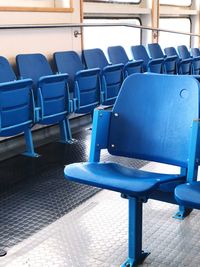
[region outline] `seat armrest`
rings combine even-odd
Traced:
[[[41,108],[40,107],[36,107],[35,110],[35,122],[39,122],[40,118],[40,112]]]
[[[93,117],[92,132],[91,145],[90,150],[90,154],[89,161],[92,162],[98,162],[100,159],[100,155],[101,149],[103,149],[107,148],[108,142],[109,130],[111,114],[112,114],[112,111],[104,110],[100,108],[96,108],[94,111]],[[103,131],[101,130],[104,129]]]

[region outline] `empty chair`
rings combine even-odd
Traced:
[[[132,46],[131,49],[133,56],[134,59],[137,60],[143,60],[143,70],[144,72],[149,71],[147,72],[162,73],[163,71],[163,62],[164,62],[163,58],[157,59],[151,59],[148,54],[144,46],[142,45],[138,45],[136,46]]]
[[[175,188],[175,197],[177,202],[181,205],[191,208],[200,209],[200,182],[190,182],[192,183],[187,183],[180,185]]]
[[[106,105],[110,105],[114,104],[116,98],[119,92],[121,85],[123,81],[123,64],[121,64],[109,65],[108,61],[105,56],[102,50],[98,48],[93,48],[95,49],[89,49],[83,50],[83,59],[85,64],[88,69],[96,68],[100,68],[101,70],[101,104]]]
[[[198,135],[196,134],[199,115],[199,83],[192,77],[187,76],[169,75],[133,74],[126,78],[123,84],[118,97],[112,111],[96,109],[94,113],[93,129],[89,162],[83,163],[76,163],[66,166],[64,172],[65,178],[77,182],[119,192],[129,201],[129,228],[128,259],[122,266],[134,266],[142,261],[149,254],[142,251],[142,209],[143,203],[147,202],[149,198],[153,198],[172,203],[176,203],[174,196],[174,187],[188,179],[193,172],[196,160],[195,154]],[[172,174],[156,173],[134,169],[114,162],[100,162],[101,149],[107,149],[110,154],[114,155],[153,161],[175,165],[180,167],[180,174]],[[196,179],[195,173],[192,178]],[[193,121],[195,117],[197,120]]]
[[[182,46],[178,46],[178,52],[181,59],[184,59],[191,60],[191,74],[198,75],[200,74],[200,57],[194,57],[192,58],[189,52],[187,47],[184,45],[180,45]]]
[[[7,59],[1,56],[0,59],[0,136],[13,136],[21,133],[25,133],[26,145],[26,152],[23,154],[32,157],[38,156],[34,151],[33,143],[32,139],[31,128],[35,120],[35,110],[34,99],[32,91],[32,79],[26,79],[17,81],[15,74],[12,69]]]
[[[48,62],[44,55],[40,54],[21,54],[16,57],[17,66],[21,77],[26,78],[31,78],[34,83],[34,90],[37,109],[37,122],[44,125],[59,124],[60,128],[61,141],[65,143],[68,142],[72,142],[71,133],[67,116],[69,115],[70,110],[69,95],[67,82],[68,74],[62,74],[54,75]]]
[[[110,61],[112,64],[116,64],[120,63],[124,64],[124,76],[126,77],[131,74],[135,73],[139,73],[143,72],[143,60],[136,60],[138,61],[129,60],[124,48],[121,46],[110,46],[112,47],[108,47],[108,53]]]
[[[188,73],[188,75],[192,73],[192,70],[191,59],[181,59],[178,54],[175,48],[173,47],[168,47],[164,49],[164,51],[167,56],[177,56],[177,60],[178,72],[180,74],[187,75]]]
[[[94,108],[100,104],[100,69],[98,68],[86,70],[85,71],[83,65],[79,56],[75,51],[64,51],[62,52],[58,52],[54,53],[54,58],[56,63],[57,69],[60,73],[69,73],[69,88],[73,95],[75,103],[74,111],[77,113],[93,113]]]
[[[199,64],[200,60],[200,50],[197,48],[191,48],[191,54],[194,60],[193,64],[194,66],[194,73],[198,75],[200,74],[200,68],[199,70],[200,66],[200,62]],[[196,71],[195,68],[199,69]]]
[[[200,57],[200,52],[199,48],[191,48],[191,55],[194,57]]]
[[[163,69],[164,67],[164,73],[171,74],[177,74],[177,56],[168,56],[164,55],[164,54],[159,44],[157,43],[151,43],[153,44],[148,44],[148,48],[150,55],[153,58],[151,59],[156,59],[163,58],[164,60]]]

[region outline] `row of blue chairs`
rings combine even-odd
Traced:
[[[134,74],[127,77],[123,84],[118,97],[112,110],[107,110],[95,109],[94,114],[91,144],[89,161],[81,163],[74,163],[65,167],[64,173],[66,178],[73,181],[118,192],[125,198],[128,199],[129,204],[128,219],[128,257],[122,267],[132,267],[141,263],[149,254],[142,249],[142,214],[143,204],[150,199],[154,199],[162,201],[181,205],[181,209],[188,208],[188,213],[193,208],[200,209],[200,182],[196,182],[200,155],[200,123],[199,119],[200,115],[200,90],[199,83],[194,77],[187,75]],[[131,168],[114,162],[105,162],[101,161],[101,151],[106,148],[111,155],[120,156],[169,164],[180,167],[180,174],[155,173]]]
[[[137,72],[152,72],[156,73],[177,74],[187,74],[200,75],[200,52],[198,48],[192,48],[190,53],[185,45],[178,46],[177,50],[173,47],[168,47],[164,49],[165,55],[163,52],[159,44],[157,43],[148,44],[148,53],[144,46],[140,45],[132,46],[131,49],[134,61],[130,61],[123,47],[119,46],[113,46],[108,48],[108,54],[111,62],[115,64],[118,63],[122,63],[126,66],[125,70],[126,72],[126,76],[132,73]],[[131,65],[131,62],[135,62],[133,65]],[[133,66],[135,67],[133,70]]]
[[[72,112],[79,113],[88,113],[93,114],[94,108],[100,105],[113,105],[123,82],[124,78],[131,74],[141,72],[149,72],[175,74],[177,73],[186,74],[199,74],[199,57],[196,50],[191,50],[195,58],[186,58],[188,51],[186,47],[182,46],[177,49],[182,58],[181,60],[174,48],[165,48],[167,56],[163,54],[159,44],[149,44],[148,47],[152,58],[150,58],[144,46],[140,45],[131,47],[134,60],[129,60],[123,47],[117,46],[108,48],[108,52],[111,64],[108,61],[102,50],[98,48],[82,50],[82,58],[74,51],[57,52],[53,55],[58,74],[54,74],[45,56],[41,54],[21,54],[16,57],[16,61],[20,79],[16,81],[16,76],[9,63],[4,57],[0,57],[0,86],[1,96],[0,103],[1,107],[0,116],[0,136],[12,136],[21,133],[25,134],[27,148],[26,155],[31,156],[37,156],[34,150],[31,132],[31,127],[36,123],[46,125],[55,124],[59,124],[60,128],[61,142],[72,142],[72,137],[68,117]]]
[[[18,80],[11,66],[6,58],[0,56],[0,103],[1,107],[0,114],[0,136],[11,136],[23,133],[25,134],[27,150],[25,155],[33,157],[38,156],[34,151],[31,130],[32,126],[36,123],[46,125],[59,124],[60,128],[61,141],[70,143],[72,140],[68,117],[70,113],[93,113],[94,108],[100,104],[109,105],[113,104],[123,81],[122,64],[110,66],[86,69],[79,56],[75,51],[67,51],[65,52],[56,52],[54,56],[58,74],[54,74],[45,56],[41,54],[21,54],[16,57],[16,61],[20,79]],[[90,57],[85,53],[85,65],[90,66]],[[106,60],[105,64],[109,64]]]

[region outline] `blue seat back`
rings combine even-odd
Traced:
[[[116,102],[113,108],[110,124],[108,147],[109,152],[114,155],[130,157],[141,159],[161,162],[186,167],[188,163],[189,142],[190,138],[192,121],[199,118],[199,84],[193,77],[185,76],[149,74],[133,74],[126,79],[123,84]]]
[[[20,54],[16,56],[16,61],[20,76],[23,78],[31,78],[33,81],[34,85],[37,85],[37,83],[40,77],[50,75],[54,74],[53,73],[49,64],[45,56],[41,54]]]
[[[42,124],[52,124],[57,123],[65,119],[69,111],[69,99],[67,83],[67,77],[58,76],[54,75],[56,76],[47,76],[43,78],[40,79],[38,83],[37,98],[37,106],[41,107],[41,111],[40,122]]]
[[[92,113],[95,107],[96,107],[101,104],[100,103],[100,70],[96,69],[92,69],[90,70],[84,71],[77,73],[76,77],[75,78],[75,87],[74,96],[78,101],[78,105],[76,110],[74,111],[77,113]]]
[[[153,59],[162,58],[164,58],[164,55],[160,46],[158,43],[150,43],[152,44],[148,44],[148,48],[150,55]]]
[[[0,57],[0,83],[12,81],[16,80],[16,77],[14,72],[7,59],[1,56]]]
[[[200,57],[200,52],[199,48],[191,48],[191,55],[194,57]]]
[[[114,103],[117,96],[123,80],[123,66],[122,64],[114,65],[109,65],[109,64],[102,50],[98,48],[94,48],[96,49],[89,49],[83,50],[83,59],[87,68],[100,68],[101,70],[101,103],[104,105],[111,105]]]
[[[175,56],[179,57],[179,56],[175,48],[173,47],[167,47],[163,49],[165,50],[164,51],[167,56]]]
[[[121,86],[123,79],[122,69],[120,69],[116,67],[117,68],[113,68],[107,69],[103,72],[103,80],[101,89],[104,93],[105,95],[105,99],[107,99],[107,101],[102,104],[110,105],[114,103],[117,96],[121,87]]]
[[[34,123],[33,97],[31,93],[32,84],[32,80],[22,80],[20,81],[0,83],[0,136],[10,136],[18,134],[25,131],[25,129],[30,128],[30,125]]]
[[[200,50],[197,48],[191,48],[191,54],[193,58],[193,74],[196,75],[200,75]]]
[[[107,60],[105,55],[102,50],[98,48],[93,48],[95,49],[87,49],[83,50],[82,54],[83,58],[83,60],[85,64],[88,69],[95,68],[100,68],[101,70],[109,64]]]
[[[84,70],[83,65],[79,56],[75,51],[65,51],[59,52],[54,53],[54,57],[58,71],[61,73],[69,73],[69,83],[70,91],[73,92],[73,97],[77,100],[76,104],[75,113],[85,113],[92,112],[95,107],[100,104],[100,82],[99,78],[100,70],[98,69]]]
[[[181,45],[177,47],[178,53],[179,53],[179,57],[182,59],[187,59],[191,57],[190,53],[189,53],[188,49],[185,45]]]
[[[143,60],[143,65],[144,71],[147,71],[147,66],[150,59],[150,58],[144,46],[142,45],[137,45],[135,46],[131,46],[131,50],[133,55],[133,58],[136,60]]]
[[[108,53],[110,61],[112,64],[116,64],[121,63],[126,64],[129,60],[129,59],[126,53],[124,48],[121,46],[110,46],[112,47],[108,47]]]
[[[185,73],[188,74],[195,74],[195,75],[199,74],[200,63],[199,61],[193,62],[195,61],[192,61],[191,57],[190,52],[189,52],[187,47],[184,45],[180,45],[182,46],[178,46],[177,48],[179,55],[180,58],[184,60],[184,59],[188,59],[191,60],[190,63],[185,64],[184,69],[185,67]],[[191,70],[187,72],[187,66],[188,66],[190,65]]]
[[[191,63],[189,62],[181,62],[180,58],[175,48],[173,47],[168,47],[164,49],[165,54],[168,56],[177,56],[177,57],[178,73],[181,74],[191,74]]]
[[[164,72],[170,74],[176,74],[177,72],[177,60],[176,58],[169,60],[163,52],[159,44],[157,43],[151,43],[153,44],[148,44],[148,49],[150,54],[153,59],[164,58]]]
[[[40,109],[39,122],[42,124],[52,124],[60,122],[62,120],[64,120],[69,109],[69,101],[67,81],[67,75],[54,75],[48,62],[45,56],[41,54],[21,54],[16,56],[16,60],[20,75],[24,78],[32,78],[34,84],[36,104]]]
[[[69,84],[69,88],[70,92],[73,92],[74,90],[74,79],[77,72],[83,70],[84,68],[80,58],[78,54],[74,51],[61,51],[63,52],[58,52],[54,53],[54,58],[57,68],[58,72],[63,73],[67,73],[69,76],[68,82]]]
[[[31,80],[16,81],[16,77],[14,72],[11,66],[6,58],[0,56],[0,136],[10,136],[18,134],[22,132],[32,124],[34,120],[33,107],[33,99],[31,94],[32,82]]]

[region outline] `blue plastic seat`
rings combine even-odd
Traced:
[[[38,113],[37,114],[37,123],[45,125],[59,124],[60,128],[61,142],[71,142],[71,131],[69,125],[68,116],[70,112],[70,105],[68,87],[67,81],[68,79],[68,74],[62,74],[54,75],[48,62],[45,56],[41,54],[21,54],[16,56],[16,60],[19,73],[22,78],[32,78],[34,85],[34,91],[36,104]]]
[[[63,73],[69,73],[69,87],[71,93],[72,91],[75,104],[74,111],[77,113],[93,113],[94,108],[100,104],[100,69],[98,68],[85,70],[78,54],[74,51],[65,51],[59,52],[54,53],[54,57],[56,64],[58,72]]]
[[[131,49],[133,56],[134,59],[137,60],[143,60],[143,71],[145,72],[162,73],[163,73],[163,65],[164,61],[163,58],[155,59],[151,59],[148,54],[144,46],[142,45],[138,45],[136,46],[132,46]]]
[[[194,72],[196,72],[198,76],[200,73],[200,69],[199,71],[200,65],[199,63],[200,59],[200,52],[199,48],[191,48],[191,54],[193,58],[193,60],[194,60],[196,61],[192,64],[195,65],[194,68],[196,67],[198,69],[197,73],[194,69]]]
[[[164,49],[165,54],[168,56],[177,56],[177,62],[178,70],[178,74],[188,75],[192,74],[192,68],[191,59],[184,59],[180,58],[175,48],[173,47],[168,47]]]
[[[157,43],[151,43],[153,44],[148,44],[148,48],[150,55],[153,58],[151,59],[156,59],[163,58],[164,60],[163,68],[164,68],[163,72],[169,74],[177,74],[177,56],[168,56],[164,55],[164,54],[159,44]]]
[[[199,126],[199,121],[193,118],[199,118],[199,84],[193,77],[172,75],[133,74],[126,78],[124,82],[112,111],[96,109],[94,115],[91,145],[89,162],[85,163],[76,163],[66,166],[64,172],[65,178],[73,181],[119,192],[129,200],[129,240],[128,259],[122,266],[134,266],[142,261],[149,254],[142,251],[142,205],[150,198],[158,199],[172,203],[176,203],[174,196],[174,189],[176,185],[183,183],[187,180],[196,179],[196,169],[197,167],[194,163],[199,155],[196,155],[197,133]],[[131,168],[112,162],[100,162],[101,149],[107,149],[109,153],[113,155],[153,161],[175,165],[180,167],[180,174],[172,174],[154,173]]]
[[[191,55],[194,57],[200,57],[200,52],[199,48],[191,48]]]
[[[17,81],[15,74],[9,63],[7,59],[1,56],[0,57],[0,136],[13,136],[21,133],[25,133],[26,145],[26,151],[25,155],[33,157],[38,156],[34,151],[33,143],[32,139],[31,128],[35,120],[35,108],[33,95],[32,90],[32,79],[26,79]]]
[[[200,182],[191,182],[193,183],[188,183],[180,185],[175,188],[175,197],[177,201],[180,205],[185,206],[191,208],[200,209]]]
[[[129,59],[124,48],[121,46],[110,46],[112,47],[108,47],[108,53],[110,61],[113,64],[117,64],[122,63],[124,66],[124,76],[126,77],[131,74],[136,73],[142,73],[143,71],[143,60],[136,60],[138,61],[129,60]]]
[[[188,48],[184,45],[182,45],[177,47],[180,58],[183,59],[191,60],[191,74],[198,75],[200,74],[200,57],[194,57],[192,58],[189,51],[188,52]]]
[[[123,81],[123,64],[121,64],[109,65],[108,61],[105,56],[102,50],[98,48],[93,48],[95,49],[89,49],[83,50],[82,54],[83,56],[83,60],[85,64],[88,69],[96,68],[100,68],[101,72],[101,104],[106,105],[113,105],[119,92],[121,85]]]

